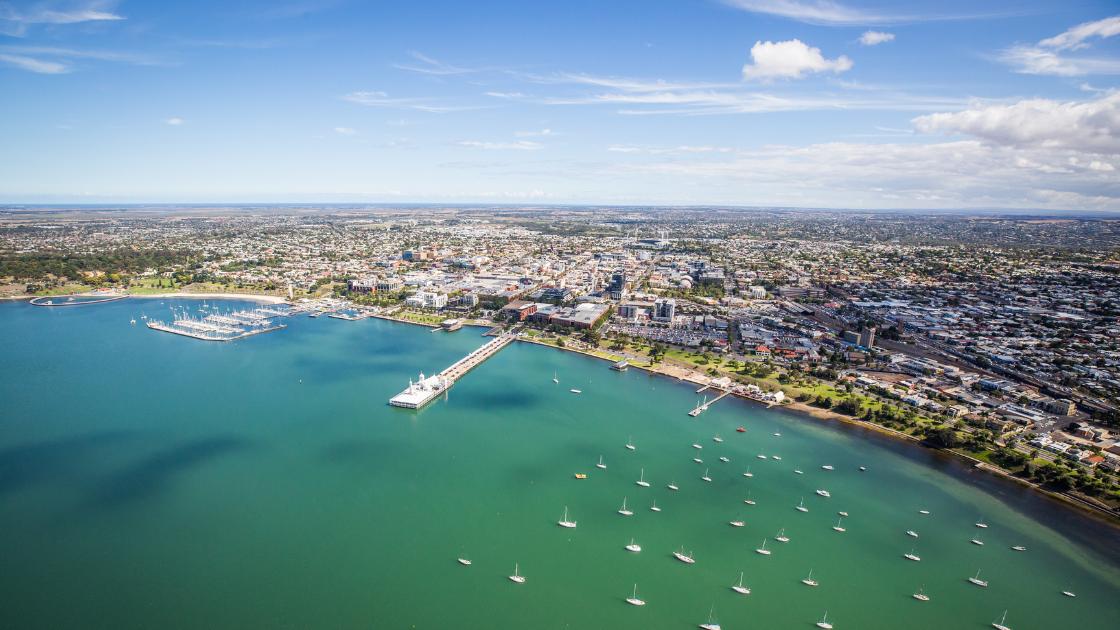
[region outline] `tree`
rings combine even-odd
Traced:
[[[926,431],[925,438],[926,442],[935,447],[940,448],[953,448],[959,444],[959,440],[956,431],[950,427],[945,425],[939,425]]]

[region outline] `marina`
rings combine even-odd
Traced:
[[[209,341],[227,342],[286,328],[285,324],[275,323],[272,318],[285,317],[291,314],[291,307],[277,305],[246,310],[236,310],[225,313],[214,312],[201,317],[192,315],[184,307],[172,308],[172,317],[170,321],[166,321],[149,318],[145,324],[149,329]]]

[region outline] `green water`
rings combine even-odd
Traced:
[[[0,304],[0,628],[282,628],[690,628],[705,620],[712,605],[724,628],[809,628],[826,611],[836,628],[984,628],[1006,609],[1012,628],[1113,627],[1120,612],[1120,536],[1112,529],[1031,493],[920,448],[732,399],[721,401],[695,420],[685,414],[698,397],[688,385],[555,350],[523,344],[511,345],[457,383],[448,396],[417,414],[385,405],[417,370],[437,371],[484,342],[477,329],[448,333],[377,320],[290,319],[288,329],[227,344],[206,343],[127,324],[142,313],[166,317],[168,306],[149,299],[66,309]],[[686,566],[669,555],[681,545],[695,553],[696,565]],[[635,581],[648,605],[638,609],[624,603]],[[742,570],[753,593],[744,597],[729,590]],[[983,590],[965,581],[979,569],[991,585]],[[517,561],[528,582],[519,586],[507,580]],[[579,528],[556,527],[565,505]],[[849,512],[844,533],[832,531],[839,509]],[[622,549],[633,536],[644,549],[637,555]],[[811,568],[819,588],[799,583]],[[634,516],[615,513],[626,496]],[[652,488],[635,486],[641,466]],[[921,585],[932,602],[910,598]],[[771,557],[754,553],[765,537]],[[454,562],[462,553],[474,560],[470,568]],[[756,459],[758,453],[781,455],[782,461]],[[783,526],[790,543],[772,540]],[[792,509],[803,496],[810,513]],[[901,558],[913,547],[919,563]],[[593,467],[601,453],[609,469]],[[637,451],[623,448],[632,435]]]

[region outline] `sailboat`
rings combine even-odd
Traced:
[[[556,371],[554,371],[553,382],[555,383],[559,383],[558,376]]]
[[[771,459],[778,461],[782,461],[782,457],[778,455],[773,455],[772,454]]]
[[[650,510],[654,512],[660,512],[662,511],[660,507],[656,505],[656,501],[653,501]]]
[[[816,489],[816,494],[823,497],[828,498],[831,496],[829,491],[824,489]]]
[[[845,511],[838,511],[838,515],[842,517],[848,517],[849,515],[849,513]]]
[[[627,508],[627,499],[625,496],[622,506],[618,511],[619,514],[625,516],[632,516],[633,512]]]
[[[732,590],[740,594],[745,595],[750,594],[750,589],[743,585],[744,574],[745,573],[741,572],[739,580],[737,584],[732,586]]]
[[[668,485],[667,483],[667,488],[673,491],[678,491],[679,487],[675,484],[675,481],[671,481]]]
[[[642,468],[640,474],[640,480],[636,481],[636,485],[643,487],[649,487],[650,483],[644,480],[644,468]]]
[[[1073,592],[1068,590],[1062,591],[1063,595],[1071,598],[1075,598],[1076,596],[1077,595]]]
[[[984,519],[980,519],[979,521],[974,524],[978,528],[986,529],[989,526],[982,520]]]
[[[693,443],[692,446],[695,449],[699,450],[703,448],[703,446],[698,443]]]
[[[721,630],[720,624],[714,620],[714,604],[709,612],[708,621],[705,623],[699,624],[699,628],[702,630]]]
[[[913,547],[910,552],[903,555],[903,557],[909,560],[917,562],[922,559],[914,553]]]
[[[467,566],[471,566],[472,563],[470,559],[466,558],[465,555],[457,558],[457,562],[462,565]]]
[[[809,586],[814,587],[818,586],[820,584],[812,578],[812,568],[807,577],[801,580],[802,583]]]
[[[516,583],[524,583],[526,579],[525,577],[519,574],[519,565],[515,563],[515,571],[513,575],[509,576],[510,580]]]
[[[632,595],[626,599],[627,603],[636,606],[643,606],[647,603],[643,600],[638,598],[636,590],[636,583],[633,589]]]
[[[784,528],[782,528],[775,537],[775,540],[779,542],[786,543],[790,540],[785,534]]]
[[[709,475],[709,470],[711,469],[706,469],[705,474],[700,478],[703,480],[707,482],[711,482],[712,480]]]
[[[626,446],[627,449],[632,451],[636,450],[636,448],[633,443],[632,440],[632,436],[627,438],[629,439],[628,440]]]
[[[1005,610],[999,621],[995,621],[990,625],[997,630],[1012,630],[1009,626],[1005,625],[1006,621],[1007,611]]]
[[[804,501],[803,496],[800,503],[798,506],[795,506],[795,509],[801,512],[808,512],[809,510],[804,505]]]
[[[558,523],[559,526],[567,528],[577,528],[577,522],[569,520],[568,509],[565,505],[563,517]]]
[[[919,535],[916,531],[912,530],[907,530],[906,533],[909,536],[914,538],[918,538],[920,536]]]
[[[717,443],[723,443],[723,439],[718,433],[713,437],[713,441]]]
[[[766,539],[764,539],[761,547],[756,549],[756,553],[763,555],[771,555],[771,551],[766,548]]]
[[[1020,545],[1016,545],[1011,547],[1012,550],[1019,552],[1024,552],[1028,549],[1024,546]]]
[[[601,455],[599,459],[599,461],[596,465],[596,467],[602,469],[606,469],[607,467],[603,462],[603,456]]]
[[[815,624],[819,628],[826,630],[831,630],[833,627],[833,625],[827,621],[827,610],[822,618],[822,619]]]
[[[753,478],[753,474],[751,471],[750,467],[748,467],[747,471],[743,473],[743,476],[749,478]]]
[[[759,459],[763,460],[767,459],[767,456],[764,454],[760,454],[756,456]]]
[[[924,587],[921,587],[918,592],[913,594],[912,597],[917,600],[922,601],[931,601],[928,595],[924,594]]]
[[[725,456],[721,456],[720,455],[719,460],[724,463],[729,463],[730,461],[731,460],[727,457]]]
[[[970,540],[971,543],[979,546],[983,546],[984,542],[978,537]]]
[[[679,551],[674,551],[673,556],[683,563],[690,564],[694,564],[695,561],[691,553],[685,555],[683,545]]]
[[[831,471],[835,469],[832,465],[826,464],[827,465],[823,465],[820,467],[824,470]]]
[[[137,323],[135,318],[133,318],[130,320],[130,324],[132,325],[136,325],[136,323]]]
[[[625,546],[625,550],[635,553],[639,553],[642,549],[640,545],[636,544],[634,538],[632,538],[629,544]]]
[[[803,474],[803,471],[799,469],[795,469],[793,472],[796,474]]]
[[[968,578],[968,581],[973,584],[982,587],[988,587],[988,582],[979,578],[980,574],[979,568],[975,576]]]
[[[838,520],[837,524],[831,528],[838,532],[844,532],[847,530],[841,525],[842,519],[844,517],[840,517]]]
[[[925,515],[929,515],[930,513],[930,511],[925,509],[920,509],[919,512],[920,514]]]
[[[693,458],[693,461],[698,464],[702,464],[703,462],[704,461],[700,458]]]
[[[736,519],[729,522],[730,526],[740,528],[745,526],[745,521],[744,521],[740,519]]]
[[[744,500],[744,503],[748,505],[754,505],[757,503],[750,497],[752,496],[752,492],[748,492],[748,498]]]

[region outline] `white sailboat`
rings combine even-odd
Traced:
[[[816,489],[816,494],[823,497],[828,498],[831,496],[829,491],[828,491],[824,489]]]
[[[679,487],[675,484],[675,481],[671,481],[668,485],[667,483],[667,488],[671,490],[672,491],[678,491]]]
[[[596,467],[602,469],[606,469],[607,467],[603,462],[603,456],[601,455],[599,459],[599,461],[596,465]]]
[[[636,606],[643,606],[647,603],[643,600],[638,598],[636,590],[636,583],[633,589],[632,595],[626,599],[627,603]]]
[[[695,449],[699,450],[703,448],[703,446],[698,443],[693,443],[692,446]]]
[[[832,465],[826,464],[827,465],[823,465],[820,467],[824,470],[831,471],[835,469]]]
[[[838,532],[844,532],[847,530],[841,525],[842,519],[844,517],[840,517],[838,520],[837,524],[831,528]]]
[[[618,511],[619,514],[625,516],[632,516],[633,512],[627,508],[627,499],[625,496],[622,506]]]
[[[720,455],[719,460],[724,463],[729,463],[730,461],[731,460],[727,457],[725,456],[721,456]]]
[[[721,630],[721,627],[719,623],[715,621],[714,612],[714,604],[709,612],[708,621],[705,623],[699,624],[699,628],[702,630]]]
[[[775,538],[776,541],[784,543],[788,543],[790,539],[785,534],[784,528],[781,528]]]
[[[990,625],[997,630],[1012,630],[1006,623],[1007,610],[1005,610],[999,621],[995,621]]]
[[[930,513],[930,511],[925,509],[920,509],[919,512],[920,514],[925,515],[929,515]]]
[[[750,588],[743,586],[744,572],[741,572],[739,580],[737,584],[732,586],[732,590],[740,594],[745,595],[750,594]]]
[[[740,519],[736,519],[729,522],[729,525],[733,527],[740,528],[745,526],[745,521],[744,521]]]
[[[838,515],[842,517],[848,517],[849,515],[849,513],[845,511],[838,511]]]
[[[711,469],[706,469],[704,475],[700,478],[706,482],[711,482],[712,480],[709,475],[709,470]]]
[[[800,503],[798,506],[795,506],[795,509],[801,512],[809,512],[808,508],[804,506],[804,501],[803,496]]]
[[[563,515],[562,519],[558,521],[558,525],[565,528],[577,528],[577,522],[569,520],[568,510],[567,506],[565,506]]]
[[[632,538],[629,545],[624,546],[626,550],[633,553],[638,553],[642,550],[641,546],[635,543],[635,539]]]
[[[758,459],[762,459],[763,460],[767,459],[767,456],[763,454],[760,454],[756,456]]]
[[[748,496],[743,502],[748,505],[756,505],[755,499],[754,501],[752,497],[752,492],[748,492]]]
[[[702,464],[703,462],[704,461],[700,458],[693,458],[693,461],[698,464]]]
[[[980,571],[978,568],[976,575],[968,578],[968,581],[973,584],[982,587],[988,587],[988,582],[980,579]]]
[[[515,563],[515,571],[513,575],[509,576],[510,580],[516,583],[524,583],[527,579],[519,573],[519,565]]]
[[[778,461],[782,461],[782,457],[778,455],[773,455],[772,454],[771,459]]]
[[[695,561],[691,553],[685,554],[683,546],[682,546],[679,551],[674,551],[673,556],[680,561],[687,564],[694,564]]]
[[[919,535],[916,531],[912,530],[907,530],[906,533],[909,536],[914,538],[918,538],[920,536]]]
[[[462,565],[467,566],[471,566],[472,563],[470,559],[468,559],[465,555],[457,558],[457,562]]]
[[[748,467],[747,471],[743,473],[743,476],[749,478],[753,478],[753,474],[751,471],[750,467]]]
[[[799,475],[803,474],[803,471],[799,469],[794,469],[794,473]]]
[[[975,527],[984,529],[988,528],[988,526],[983,520],[982,518],[975,523]]]
[[[556,371],[554,371],[553,382],[555,383],[559,383],[559,381],[558,376]]]
[[[1016,545],[1011,547],[1012,550],[1019,552],[1024,552],[1028,549],[1024,546],[1020,545]]]
[[[917,562],[921,560],[919,556],[914,553],[913,547],[910,552],[903,555],[903,557],[909,560]]]
[[[1062,590],[1062,594],[1067,597],[1074,598],[1078,596],[1073,592],[1068,590],[1067,590],[1063,591]]]
[[[975,545],[982,546],[984,545],[984,542],[978,537],[971,539],[970,542]]]
[[[653,501],[650,510],[654,512],[661,512],[662,510],[658,505],[657,507],[656,501]]]
[[[642,468],[640,472],[640,480],[636,481],[636,485],[643,487],[649,487],[650,483],[644,480],[644,468]]]
[[[632,451],[636,450],[636,448],[632,441],[632,437],[631,435],[628,439],[626,446],[627,449]]]
[[[771,555],[771,551],[766,548],[766,544],[767,540],[765,538],[762,543],[761,547],[756,549],[756,553],[763,555]]]
[[[574,394],[582,394],[582,390],[581,389],[571,388],[569,391]]]
[[[921,587],[918,592],[913,594],[912,597],[917,600],[922,601],[931,601],[928,595],[924,594],[924,587]]]
[[[723,439],[718,433],[713,437],[713,441],[717,443],[723,443]]]
[[[812,578],[812,568],[807,577],[801,580],[802,583],[808,586],[814,587],[819,586],[818,582]]]
[[[832,630],[833,625],[827,621],[827,610],[822,618],[822,619],[815,624],[817,627],[826,630]]]

